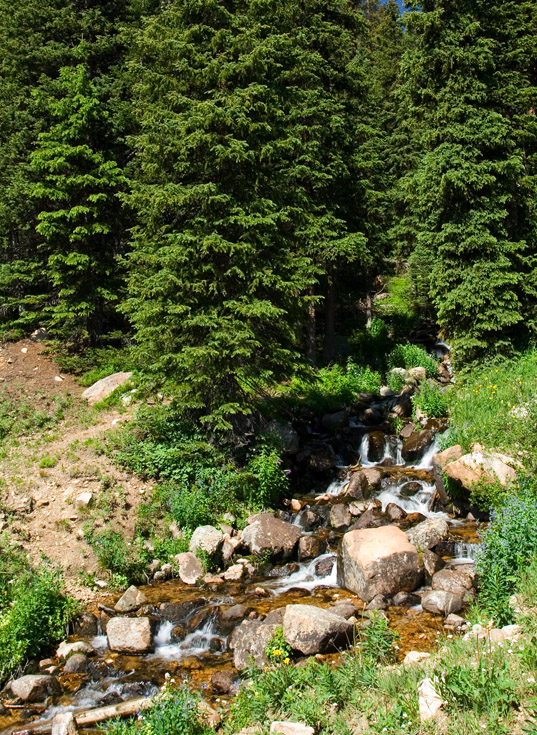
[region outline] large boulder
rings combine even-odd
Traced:
[[[454,461],[447,463],[442,470],[447,476],[467,489],[471,489],[475,484],[483,482],[490,484],[497,482],[504,486],[516,479],[516,470],[508,462],[513,461],[504,455],[492,452],[487,452],[480,449],[471,452]]]
[[[463,596],[463,597],[473,590],[475,580],[475,576],[462,570],[452,569],[443,569],[433,575],[431,585],[433,590],[442,590],[454,593]]]
[[[39,702],[43,701],[49,696],[56,694],[60,692],[60,687],[57,681],[53,676],[47,675],[26,675],[12,681],[8,684],[8,688],[11,692],[13,696],[25,702]]]
[[[114,390],[127,382],[132,377],[132,372],[117,372],[98,381],[84,391],[81,397],[86,400],[90,405],[101,401],[108,397]]]
[[[433,440],[434,436],[434,432],[430,430],[422,430],[409,437],[404,443],[402,449],[402,457],[407,462],[414,462],[419,460]]]
[[[305,655],[311,655],[340,649],[347,646],[352,638],[353,626],[346,619],[332,611],[309,605],[298,604],[287,606],[283,621],[283,631],[286,642],[295,650]]]
[[[432,590],[423,593],[421,601],[423,609],[434,614],[446,616],[451,613],[457,613],[463,607],[463,600],[462,596],[445,590]]]
[[[270,554],[271,559],[286,559],[292,556],[301,534],[300,528],[276,518],[272,514],[265,513],[257,516],[253,523],[247,526],[242,533],[242,541],[252,554]]]
[[[239,627],[234,630],[229,641],[229,647],[233,652],[235,668],[240,671],[250,668],[252,665],[258,668],[262,668],[270,663],[269,662],[265,652],[268,644],[273,637],[278,627],[277,625],[267,624],[260,621],[244,621]]]
[[[397,526],[389,525],[378,528],[350,531],[343,536],[338,555],[338,581],[341,586],[350,590],[363,600],[369,602],[378,594],[390,597],[400,591],[412,591],[418,586],[421,576],[418,553],[416,547],[411,544],[406,536]]]
[[[197,527],[192,535],[189,545],[189,551],[195,554],[200,550],[211,556],[216,555],[220,550],[224,541],[224,535],[221,530],[209,525]]]
[[[147,653],[154,650],[154,643],[150,619],[146,617],[133,618],[121,617],[114,617],[109,620],[107,627],[107,631],[108,643],[110,650],[122,653]]]
[[[409,542],[421,551],[431,549],[441,542],[446,540],[449,535],[449,527],[447,521],[442,518],[437,517],[429,518],[410,529],[406,532]]]
[[[131,612],[139,608],[139,607],[147,602],[147,597],[135,586],[133,585],[128,588],[115,605],[114,608],[117,612]]]
[[[175,556],[175,561],[178,567],[178,571],[179,577],[184,584],[193,585],[197,583],[204,573],[202,565],[193,552],[183,552]]]

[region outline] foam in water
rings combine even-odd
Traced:
[[[438,513],[430,511],[433,503],[436,492],[435,483],[426,483],[422,481],[412,480],[421,486],[421,489],[412,496],[408,497],[401,495],[400,490],[409,482],[406,480],[402,483],[395,484],[385,489],[376,498],[382,503],[382,511],[384,512],[389,503],[393,503],[408,513],[419,513],[427,517],[449,517],[444,513]]]
[[[327,553],[317,557],[311,561],[302,563],[297,571],[283,579],[277,579],[263,585],[278,595],[282,594],[293,588],[299,588],[309,590],[314,590],[317,586],[337,587],[337,565],[335,562],[335,554],[331,553]],[[329,574],[323,577],[316,574],[315,568],[319,562],[329,558],[334,558],[334,563]]]
[[[434,456],[438,453],[438,447],[436,439],[435,439],[426,451],[418,464],[413,466],[416,470],[432,470],[432,460]]]
[[[162,623],[155,637],[155,650],[154,657],[170,660],[180,660],[186,657],[197,656],[210,651],[218,653],[226,650],[226,639],[216,633],[215,626],[215,621],[212,615],[206,623],[200,628],[187,635],[182,641],[171,643],[171,636],[174,625],[167,620]]]
[[[473,563],[479,550],[481,550],[482,544],[480,543],[455,542],[454,547],[454,557],[452,560],[452,564],[456,564]]]

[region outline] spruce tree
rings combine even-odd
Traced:
[[[41,237],[40,249],[46,256],[46,272],[52,286],[54,297],[43,293],[44,315],[48,326],[55,334],[79,343],[94,343],[104,327],[118,298],[120,274],[116,257],[121,233],[117,193],[126,181],[116,162],[106,152],[108,116],[101,104],[84,63],[74,67],[62,67],[55,91],[57,96],[48,99],[48,106],[53,123],[47,131],[40,134],[36,148],[30,158],[30,169],[35,175],[35,181],[29,192],[31,198],[39,203],[37,232]]]
[[[223,428],[231,425],[233,415],[248,409],[247,391],[289,375],[300,362],[297,343],[311,289],[329,263],[357,257],[365,248],[365,236],[356,225],[355,190],[363,183],[352,178],[357,169],[355,145],[364,131],[351,134],[356,102],[353,86],[360,86],[361,70],[351,68],[356,56],[356,16],[341,4],[330,8],[313,0],[300,8],[290,2],[242,2],[224,5],[216,0],[200,0],[187,6],[172,1],[157,18],[148,22],[139,37],[134,62],[141,81],[138,90],[141,132],[132,143],[139,153],[139,178],[129,201],[139,217],[132,244],[130,294],[126,309],[134,325],[146,362],[157,378],[166,378],[179,392],[184,404]]]
[[[497,91],[506,51],[506,42],[498,37],[499,27],[486,21],[500,8],[501,2],[484,3],[465,0],[426,0],[404,17],[415,44],[404,60],[405,86],[409,108],[423,154],[414,174],[407,178],[406,189],[418,235],[413,260],[416,270],[427,287],[445,336],[452,341],[458,357],[464,360],[475,359],[491,350],[509,350],[514,332],[524,318],[521,296],[524,278],[520,266],[528,251],[528,243],[520,230],[513,226],[512,212],[524,173],[523,160],[515,126],[504,104],[497,102]]]

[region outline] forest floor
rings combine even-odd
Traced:
[[[8,530],[35,563],[43,555],[61,567],[69,591],[81,600],[95,596],[83,583],[85,574],[98,572],[97,556],[84,539],[84,524],[89,520],[90,510],[80,506],[76,499],[83,493],[92,492],[91,513],[93,527],[104,526],[105,520],[127,537],[131,536],[138,506],[150,487],[136,476],[118,469],[108,457],[97,452],[93,445],[95,440],[132,416],[133,406],[123,410],[100,410],[88,406],[81,396],[84,390],[71,375],[64,374],[50,356],[44,353],[44,346],[29,339],[15,343],[7,343],[0,346],[0,400],[3,404],[3,418],[15,417],[15,425],[0,441],[0,506],[1,530]]]

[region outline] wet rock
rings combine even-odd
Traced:
[[[388,607],[388,602],[386,598],[382,595],[376,595],[367,605],[365,609],[368,610],[386,610]]]
[[[269,514],[262,514],[255,522],[245,528],[242,534],[242,541],[252,554],[264,554],[269,553],[272,559],[282,558],[287,559],[293,554],[302,532],[298,527],[280,520]]]
[[[85,672],[88,662],[87,656],[81,653],[76,653],[69,657],[64,667],[64,674],[70,674],[81,673]]]
[[[399,493],[402,497],[408,498],[412,497],[421,491],[422,486],[419,482],[413,481],[409,481],[400,488]]]
[[[425,550],[422,554],[422,560],[423,566],[425,570],[427,578],[431,579],[434,574],[444,568],[445,563],[439,555],[429,550]]]
[[[175,561],[178,567],[178,573],[179,577],[184,584],[191,585],[195,585],[203,575],[203,568],[200,561],[197,558],[192,552],[183,552],[175,556]]]
[[[308,459],[308,467],[312,472],[324,474],[332,470],[337,466],[338,462],[337,456],[330,447],[322,447],[317,449],[313,450]]]
[[[434,614],[441,615],[446,615],[458,612],[463,607],[463,600],[462,596],[454,593],[442,590],[431,590],[423,593],[421,600],[423,609]]]
[[[98,633],[98,621],[95,615],[91,613],[82,613],[74,622],[73,627],[73,631],[75,635],[90,637],[96,636]]]
[[[182,602],[166,602],[161,604],[159,610],[159,616],[163,619],[175,624],[183,623],[196,609],[205,605],[207,601],[205,598],[197,598],[199,599]]]
[[[133,585],[128,588],[115,605],[114,608],[117,612],[132,612],[147,602],[147,597],[135,586]]]
[[[407,607],[409,608],[414,606],[420,604],[420,598],[416,595],[406,592],[401,591],[396,594],[393,598],[393,605],[400,607]]]
[[[378,508],[371,508],[359,516],[358,520],[353,523],[349,530],[354,531],[381,527],[389,524],[390,522]]]
[[[76,723],[72,712],[66,712],[64,713],[59,713],[53,718],[52,725],[51,735],[76,735],[77,731]]]
[[[356,616],[361,612],[362,608],[350,599],[345,599],[335,602],[329,609],[336,614],[346,619]]]
[[[384,456],[385,438],[385,434],[380,431],[373,431],[369,433],[369,442],[368,455],[367,459],[371,462],[380,462]]]
[[[245,572],[245,567],[241,564],[236,564],[229,567],[222,575],[223,579],[228,582],[238,582],[242,580],[244,576]]]
[[[305,655],[311,655],[340,649],[348,645],[352,637],[353,626],[343,618],[331,611],[309,605],[302,605],[288,605],[283,620],[283,631],[285,639],[292,649],[300,652]]]
[[[415,432],[416,428],[415,424],[412,422],[408,422],[399,433],[399,437],[402,439],[407,439]]]
[[[233,631],[229,643],[229,647],[233,652],[235,668],[239,671],[245,670],[253,665],[259,669],[269,664],[265,651],[266,647],[275,634],[277,626],[264,623],[260,621],[243,621],[240,626]]]
[[[389,503],[385,510],[385,515],[387,519],[391,522],[395,522],[403,520],[408,514],[404,510],[394,503]]]
[[[102,379],[98,381],[84,391],[80,396],[90,404],[102,401],[111,394],[114,390],[127,382],[132,377],[132,372],[118,372]]]
[[[421,458],[427,448],[433,440],[434,436],[434,432],[429,430],[423,430],[414,434],[405,441],[402,448],[402,457],[407,462],[415,462]]]
[[[366,426],[377,426],[381,424],[384,420],[384,416],[383,412],[380,408],[374,407],[370,407],[359,413],[358,419]]]
[[[331,432],[335,432],[347,426],[349,422],[349,410],[343,410],[334,413],[326,414],[322,417],[321,422],[324,428]]]
[[[56,665],[55,660],[51,658],[49,658],[39,661],[39,662],[38,666],[40,670],[43,670],[49,667],[54,666]]]
[[[315,732],[313,728],[300,723],[285,721],[275,721],[271,723],[270,731],[270,735],[314,735]]]
[[[431,549],[441,542],[446,540],[449,535],[449,527],[446,521],[442,518],[429,518],[416,526],[408,530],[406,534],[410,542],[420,550],[424,550]]]
[[[374,468],[364,468],[360,471],[366,479],[368,486],[366,493],[371,493],[379,489],[382,477],[380,471]],[[364,497],[369,497],[369,495],[364,495]]]
[[[285,565],[271,569],[266,576],[269,578],[284,578],[290,575],[295,573],[299,568],[299,564],[292,562]]]
[[[444,703],[442,698],[436,689],[434,683],[430,678],[425,678],[418,686],[418,701],[420,720],[424,722],[437,718]]]
[[[173,644],[184,640],[188,634],[188,629],[183,625],[175,625],[172,629],[170,636],[170,640]]]
[[[199,550],[201,550],[210,556],[215,556],[220,550],[224,540],[224,536],[221,530],[209,525],[205,525],[196,528],[191,538],[189,545],[189,551],[195,554]]]
[[[355,593],[361,599],[369,603],[377,594],[392,596],[400,591],[413,591],[419,584],[421,577],[417,550],[409,541],[405,534],[396,526],[391,525],[378,528],[352,531],[344,534],[338,554],[338,580],[339,584]]]
[[[418,664],[427,659],[430,658],[431,654],[427,652],[416,651],[414,650],[407,653],[403,661],[403,665],[413,665]]]
[[[317,526],[322,522],[322,518],[316,513],[310,510],[303,510],[300,514],[298,521],[299,526],[306,532],[311,530]]]
[[[210,586],[213,585],[220,585],[224,583],[224,581],[221,576],[210,573],[207,573],[203,578],[203,583]]]
[[[18,698],[23,702],[42,702],[49,696],[56,694],[60,692],[60,687],[57,681],[53,676],[40,674],[41,675],[29,675],[23,676],[10,682],[7,687],[14,697]]]
[[[305,536],[299,539],[298,554],[300,560],[309,560],[321,555],[326,549],[326,543],[320,538],[313,536]]]
[[[92,654],[94,650],[92,645],[85,641],[80,641],[70,642],[64,641],[59,646],[56,652],[56,657],[59,659],[66,659],[74,653]]]
[[[253,612],[253,608],[241,604],[237,604],[230,607],[221,613],[220,618],[220,626],[225,631],[231,630],[236,627]]]
[[[108,645],[110,650],[122,653],[147,653],[154,651],[154,644],[151,623],[150,619],[146,617],[136,618],[116,617],[109,620],[107,631]]]
[[[359,500],[351,502],[348,507],[350,512],[352,516],[360,516],[365,512],[369,510],[376,509],[381,509],[381,503],[376,499],[371,499],[369,500]]]
[[[370,492],[370,484],[366,475],[363,470],[352,472],[348,483],[344,490],[344,494],[345,496],[359,500],[366,498]],[[380,475],[379,477],[379,483],[380,481]]]
[[[406,388],[411,393],[414,389],[410,386],[405,386],[394,402],[392,410],[392,414],[397,417],[404,418],[410,418],[412,414],[412,404],[409,393],[404,392]]]
[[[492,452],[481,451],[472,452],[463,456],[459,459],[445,465],[443,471],[447,476],[467,489],[480,482],[491,483],[498,482],[503,486],[516,479],[516,470],[507,463],[511,459],[503,455]]]
[[[433,590],[443,590],[463,596],[470,590],[472,590],[474,585],[474,580],[471,575],[458,570],[445,569],[438,572],[433,575],[431,585]]]
[[[283,445],[283,456],[292,456],[298,453],[300,446],[299,436],[297,432],[290,423],[279,422],[274,420],[269,423],[266,428],[266,432],[276,434]]]
[[[216,671],[211,677],[211,689],[214,694],[228,694],[231,692],[233,685],[233,677],[231,671]]]
[[[336,559],[335,557],[327,557],[320,560],[315,564],[315,573],[318,577],[323,578],[329,576],[332,572]]]
[[[338,529],[350,525],[351,521],[351,515],[349,510],[348,505],[342,503],[338,503],[333,505],[330,512],[330,522],[331,526]]]

